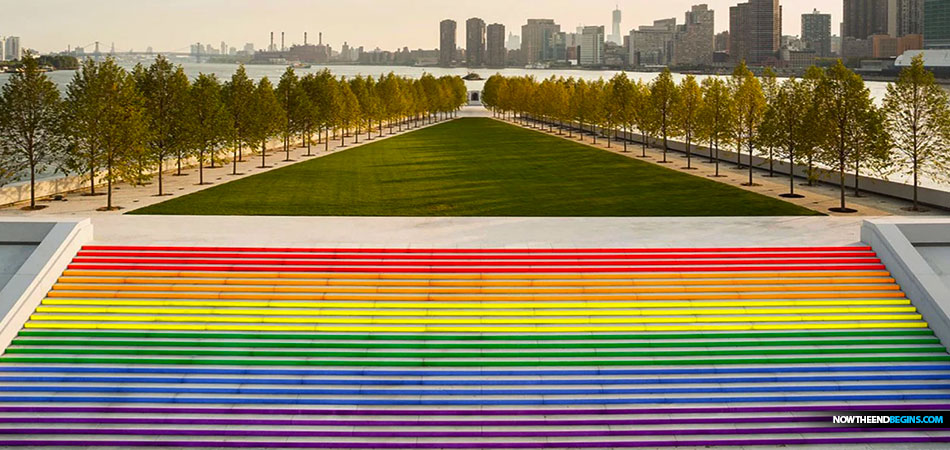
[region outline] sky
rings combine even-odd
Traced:
[[[325,41],[338,50],[344,42],[370,49],[378,47],[389,51],[401,47],[433,49],[439,46],[438,22],[447,18],[459,21],[459,43],[464,46],[464,21],[470,17],[480,17],[488,23],[501,23],[517,35],[527,18],[551,18],[561,25],[563,30],[571,30],[580,25],[605,25],[609,35],[611,12],[618,2],[623,14],[622,32],[626,34],[632,29],[657,19],[675,17],[681,23],[686,10],[703,0],[505,0],[458,1],[452,0],[77,0],[7,0],[0,18],[0,36],[20,36],[24,47],[46,52],[65,50],[67,46],[86,46],[98,40],[105,52],[114,41],[117,51],[143,50],[150,45],[156,51],[187,51],[190,44],[197,42],[218,46],[222,41],[239,49],[249,41],[259,49],[267,45],[270,31],[274,31],[278,44],[281,30],[286,32],[287,45],[303,42],[303,32],[308,31],[311,43],[316,41],[318,32],[323,32]],[[800,15],[815,8],[832,14],[833,34],[842,16],[842,0],[784,0],[783,34],[800,34]],[[716,32],[728,29],[728,8],[739,0],[707,0],[707,4],[716,12]]]

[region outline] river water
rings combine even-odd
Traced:
[[[382,66],[338,65],[322,66],[315,65],[308,69],[295,69],[298,75],[319,71],[325,68],[340,76],[353,77],[359,75],[371,75],[375,77],[392,72],[398,75],[413,78],[421,77],[425,73],[429,73],[437,77],[445,75],[456,75],[463,76],[469,73],[469,69],[461,68],[450,69],[430,67]],[[511,68],[502,70],[484,69],[476,71],[485,78],[495,73],[499,73],[506,76],[522,76],[529,75],[539,79],[557,76],[581,78],[586,80],[609,79],[621,71],[614,70],[528,69],[516,69]],[[196,78],[200,73],[213,74],[222,80],[229,79],[238,66],[231,64],[207,64],[175,61],[182,66],[189,77]],[[246,70],[250,78],[258,80],[266,76],[276,83],[286,66],[274,65],[246,65]],[[74,71],[57,71],[49,74],[51,79],[64,89],[74,75]],[[866,82],[875,100],[880,101],[885,96],[887,83],[883,82]],[[654,72],[626,72],[629,78],[650,81],[658,75]],[[485,81],[466,81],[469,90],[481,90]],[[0,85],[4,84],[10,74],[0,74]],[[674,80],[678,82],[686,75],[674,74]],[[131,63],[119,63],[124,67],[130,69],[135,65]],[[712,75],[696,75],[697,79],[701,80]]]

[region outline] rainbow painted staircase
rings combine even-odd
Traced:
[[[129,247],[89,246],[82,250],[0,360],[0,446],[423,449],[648,448],[686,446],[897,444],[950,445],[950,429],[852,428],[832,424],[830,416],[837,412],[950,410],[950,357],[870,248],[588,249],[576,250],[461,250]]]

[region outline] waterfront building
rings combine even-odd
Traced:
[[[527,65],[536,65],[554,61],[556,60],[556,47],[559,40],[563,40],[563,36],[558,36],[561,34],[560,25],[556,24],[553,19],[528,19],[526,24],[522,26],[522,35],[521,47],[525,61]],[[559,45],[564,46],[563,41]]]
[[[457,25],[455,21],[447,19],[440,22],[440,50],[439,65],[443,67],[450,67],[454,65],[456,61],[457,45],[456,41],[457,29]]]
[[[924,30],[924,0],[898,0],[896,16],[897,28],[897,36],[902,37],[910,35],[922,35]]]
[[[749,65],[761,65],[768,64],[777,59],[780,47],[782,31],[782,11],[778,0],[750,0],[730,8],[730,44],[729,52],[734,62],[746,61]]]
[[[486,25],[483,19],[477,18],[471,18],[466,21],[466,65],[469,67],[481,67],[485,65],[486,39]]]
[[[944,0],[925,0],[924,9],[924,42],[925,48],[932,49],[950,49],[950,1]]]
[[[667,66],[672,64],[673,58],[676,29],[676,18],[655,20],[652,26],[645,25],[636,30],[631,31],[629,41],[630,52],[629,63],[634,66]]]
[[[727,30],[722,32],[715,35],[714,40],[714,52],[728,52],[729,46],[729,31]]]
[[[826,58],[831,56],[831,15],[821,13],[816,9],[811,13],[803,14],[801,20],[801,26],[802,32],[801,37],[805,50],[813,50],[817,57]]]
[[[874,35],[883,34],[889,34],[889,23],[892,27],[895,23],[889,20],[888,9],[888,0],[844,0],[844,19],[842,27],[842,37],[865,40]]]
[[[580,38],[580,53],[579,64],[582,66],[602,66],[604,63],[605,30],[603,26],[585,26],[582,31]]]
[[[691,9],[685,13],[685,23],[677,27],[675,38],[673,63],[677,65],[698,66],[708,66],[712,64],[715,50],[715,18],[714,11],[710,10],[706,4],[693,5]]]
[[[505,27],[503,24],[495,23],[487,26],[487,37],[486,41],[487,53],[485,62],[488,67],[497,68],[502,68],[506,66],[507,51],[505,47]]]
[[[618,8],[613,11],[612,16],[612,32],[610,37],[610,41],[618,45],[622,45],[622,36],[621,29],[622,15],[622,11]]]

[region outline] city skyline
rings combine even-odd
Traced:
[[[270,32],[286,32],[287,44],[302,43],[304,32],[324,34],[324,41],[338,48],[345,41],[368,48],[394,49],[403,47],[432,49],[439,48],[439,36],[432,32],[433,24],[447,18],[462,24],[470,17],[480,17],[488,23],[501,23],[514,32],[530,18],[549,18],[569,30],[581,25],[610,27],[612,13],[618,2],[614,0],[596,0],[585,3],[585,8],[577,8],[574,1],[560,0],[508,2],[489,0],[467,6],[462,12],[457,6],[433,0],[414,0],[412,11],[398,4],[373,0],[354,0],[342,5],[335,2],[292,0],[274,0],[262,9],[260,4],[244,0],[202,0],[198,2],[172,1],[150,4],[131,4],[110,0],[101,0],[79,4],[62,0],[38,0],[10,5],[7,13],[0,17],[0,33],[23,36],[25,46],[45,53],[65,50],[67,46],[84,46],[98,40],[102,49],[108,49],[114,41],[117,51],[154,49],[158,51],[186,51],[195,42],[215,44],[224,41],[240,49],[249,42],[259,49],[266,48]],[[717,12],[716,33],[728,29],[728,8],[737,4],[739,0],[669,0],[659,5],[643,0],[619,1],[620,9],[623,13],[622,34],[657,19],[681,17],[691,6],[704,3]],[[783,2],[783,34],[800,35],[800,15],[815,8],[832,15],[833,32],[842,19],[843,5],[841,0],[788,0]],[[81,23],[97,23],[96,27],[81,27]],[[287,10],[296,10],[292,15],[280,14]],[[465,37],[459,36],[459,45]]]

